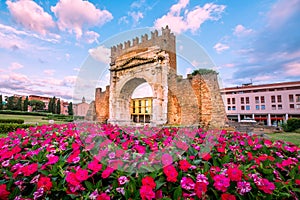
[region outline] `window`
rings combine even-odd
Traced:
[[[141,113],[141,107],[139,107],[139,113]]]
[[[276,102],[275,97],[276,96],[271,96],[271,103],[275,103]]]
[[[300,104],[296,104],[296,109],[299,110],[300,108]]]
[[[265,105],[261,105],[261,110],[265,110]]]
[[[295,109],[295,105],[293,104],[291,104],[289,105],[290,109]]]
[[[250,106],[248,104],[246,107],[246,110],[250,110]]]
[[[236,106],[232,106],[232,110],[236,110]]]
[[[235,104],[235,98],[232,98],[232,104]]]
[[[244,101],[244,97],[241,97],[241,104],[242,104],[246,103]]]
[[[300,102],[300,94],[296,94],[296,102]]]
[[[143,105],[142,104],[142,101],[140,99],[139,101],[139,106]]]
[[[258,104],[259,102],[259,97],[257,95],[255,98],[255,103]]]
[[[278,106],[278,110],[282,110],[282,105],[280,103]]]
[[[259,105],[256,105],[256,110],[259,110]]]
[[[245,110],[245,106],[241,106],[241,110]]]
[[[289,96],[289,102],[294,102],[294,96],[295,95],[291,94]]]
[[[232,99],[228,98],[227,99],[227,104],[231,104],[231,101],[230,100]]]
[[[276,105],[272,105],[272,110],[276,110]]]
[[[228,110],[230,111],[231,110],[231,106],[228,106]]]
[[[246,97],[246,104],[249,104],[250,102],[249,97]]]
[[[265,103],[265,97],[263,96],[261,96],[261,103]]]
[[[282,99],[281,95],[277,95],[277,102],[280,103],[282,102]]]

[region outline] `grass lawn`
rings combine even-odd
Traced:
[[[282,140],[286,142],[290,142],[295,144],[299,146],[300,146],[300,133],[293,133],[286,132],[282,133],[278,133],[266,134],[271,140]]]
[[[46,117],[44,116],[40,116],[24,115],[14,115],[4,114],[0,114],[0,119],[23,119],[25,124],[26,123],[34,124],[38,123],[39,124],[37,125],[48,124],[48,120],[45,120],[41,119]]]

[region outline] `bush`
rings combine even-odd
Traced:
[[[10,123],[23,124],[24,122],[24,120],[22,119],[0,119],[0,123]]]
[[[0,110],[0,114],[5,114],[20,115],[25,115],[40,116],[47,116],[52,115],[51,113],[37,112],[31,112],[21,111],[5,110]]]
[[[291,118],[287,120],[287,123],[282,126],[285,132],[292,132],[298,129],[300,129],[300,119],[296,118]]]
[[[0,133],[7,133],[15,131],[19,128],[28,128],[35,125],[31,124],[21,124],[11,123],[7,123],[5,124],[0,124]]]

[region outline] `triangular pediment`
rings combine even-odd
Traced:
[[[126,59],[127,60],[117,62],[115,68],[114,66],[114,70],[121,70],[131,68],[142,65],[150,63],[154,63],[155,61],[155,59],[153,58],[135,57],[133,57]]]

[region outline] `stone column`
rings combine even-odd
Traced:
[[[289,116],[286,112],[284,122],[286,123],[288,119]]]
[[[271,123],[271,115],[272,114],[268,113],[267,120],[267,125],[269,126],[273,125]]]
[[[238,122],[242,121],[241,120],[241,117],[239,113],[238,115]]]

